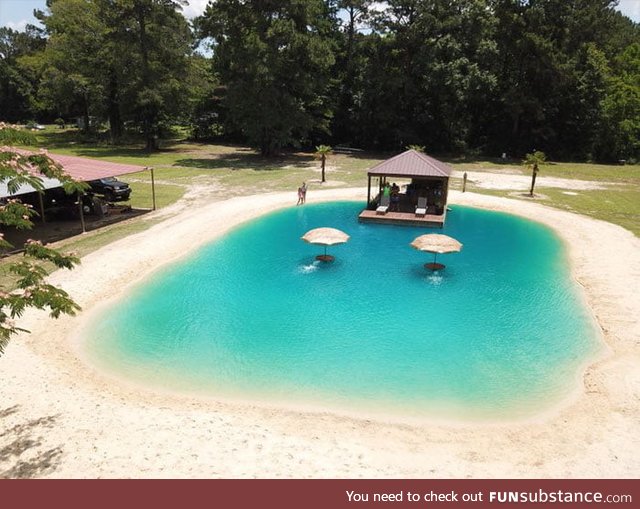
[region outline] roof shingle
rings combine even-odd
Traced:
[[[394,176],[417,177],[450,177],[452,167],[432,157],[414,150],[408,150],[376,165],[367,172],[369,176],[381,175]]]

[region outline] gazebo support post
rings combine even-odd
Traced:
[[[152,190],[152,210],[156,211],[156,202],[155,185],[154,172],[154,168],[150,167],[151,182]]]
[[[38,192],[38,197],[40,212],[41,221],[42,223],[46,223],[45,215],[43,198],[43,194],[42,192]]]
[[[368,182],[367,201],[367,209],[370,205],[371,201],[371,175],[368,175]]]

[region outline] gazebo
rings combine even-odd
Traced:
[[[446,217],[449,179],[451,172],[451,166],[416,150],[408,150],[376,165],[368,171],[367,208],[361,212],[359,219],[364,222],[407,224],[434,227],[443,227]]]

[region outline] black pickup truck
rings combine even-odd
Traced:
[[[118,201],[126,201],[130,198],[131,190],[127,183],[120,181],[114,177],[108,177],[87,182],[94,193],[104,196],[106,200],[111,202]]]

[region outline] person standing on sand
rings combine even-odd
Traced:
[[[303,190],[304,182],[302,187],[301,185],[298,189],[298,200],[296,204],[297,206],[302,204],[303,202]]]
[[[302,204],[306,203],[306,197],[307,187],[305,182],[304,181],[301,188],[302,198]]]

